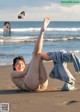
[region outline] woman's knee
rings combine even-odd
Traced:
[[[35,59],[40,60],[41,60],[41,55],[39,54],[37,55],[33,55],[32,60],[37,60]]]

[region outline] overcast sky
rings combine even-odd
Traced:
[[[50,17],[52,21],[80,21],[80,4],[70,4],[72,5],[66,4],[62,4],[60,1],[62,0],[0,0],[0,21],[8,21],[12,20],[10,21],[18,20],[17,17],[17,16],[21,11],[25,11],[26,12],[26,16],[24,20],[21,21],[27,20],[25,21],[39,21],[44,20],[42,19],[46,16],[49,16]]]

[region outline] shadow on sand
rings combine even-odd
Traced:
[[[63,92],[59,90],[51,90],[39,91],[30,91],[17,89],[9,90],[10,89],[6,90],[0,90],[0,95],[1,95],[5,94],[3,95],[8,94],[17,94],[30,93],[28,94],[33,93],[37,93],[50,92]]]

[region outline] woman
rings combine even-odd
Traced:
[[[40,32],[39,36],[35,45],[32,58],[30,63],[27,69],[25,69],[25,63],[23,58],[21,56],[21,60],[18,59],[16,62],[14,61],[16,63],[13,63],[13,70],[11,76],[11,78],[15,85],[20,88],[26,90],[37,90],[42,91],[47,89],[48,83],[47,75],[45,69],[43,62],[43,61],[40,54],[42,49],[43,43],[43,36],[44,32],[46,29],[50,21],[50,20],[47,16],[45,19],[44,17],[43,25]]]
[[[11,36],[11,26],[9,22],[5,22],[4,25],[3,31],[3,35],[4,37]]]

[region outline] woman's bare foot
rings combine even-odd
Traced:
[[[46,29],[48,25],[50,22],[50,18],[49,17],[45,17],[43,22],[42,31],[46,31]]]

